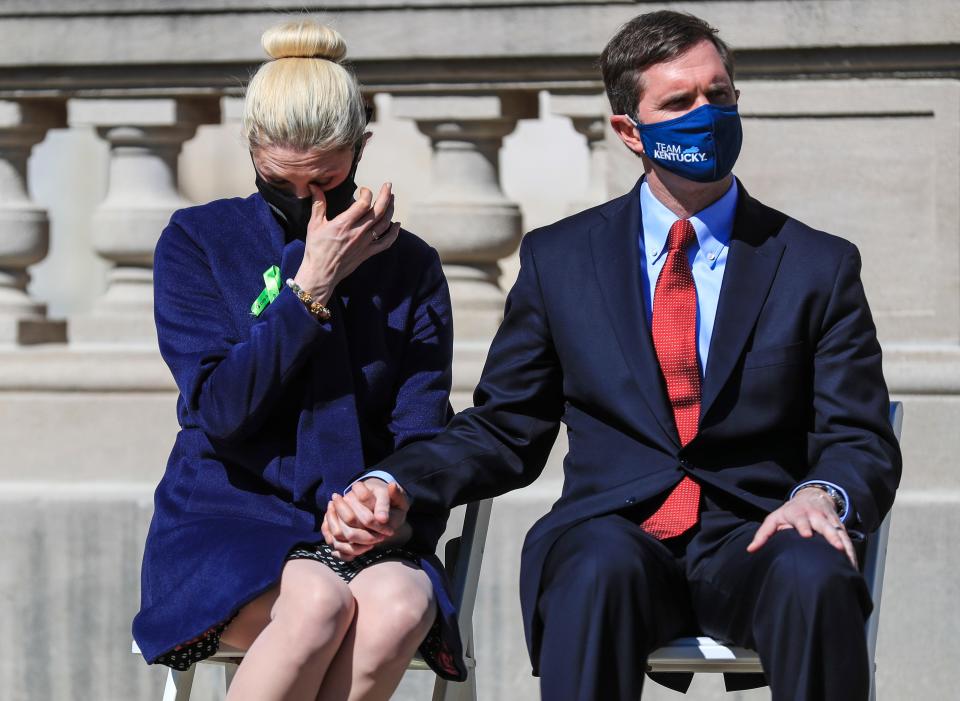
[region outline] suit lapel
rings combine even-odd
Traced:
[[[606,309],[625,360],[640,388],[641,396],[671,442],[679,446],[679,440],[654,350],[642,296],[638,238],[640,230],[639,181],[637,186],[620,200],[608,216],[606,225],[597,225],[591,230],[590,241],[598,282],[601,289]]]
[[[775,236],[786,220],[786,216],[764,206],[749,196],[739,183],[740,190],[732,237],[722,284],[703,386],[701,405],[701,422],[706,415],[738,362],[753,331],[779,266],[784,246]]]

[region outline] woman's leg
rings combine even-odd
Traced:
[[[356,602],[356,618],[331,665],[317,697],[319,701],[370,701],[389,698],[398,685],[407,665],[432,625],[437,610],[431,583],[425,572],[405,561],[384,560],[368,567],[358,574],[349,585]]]
[[[286,562],[279,587],[266,593],[243,608],[221,637],[222,644],[248,651],[236,674],[228,694],[228,701],[313,701],[328,668],[354,618],[355,604],[349,588],[338,576],[322,564],[311,560],[303,559]]]

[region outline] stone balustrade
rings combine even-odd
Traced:
[[[518,119],[537,117],[537,95],[530,92],[510,92],[490,95],[402,95],[392,99],[393,112],[396,117],[414,120],[419,130],[430,139],[432,153],[429,191],[426,197],[414,203],[409,226],[439,250],[454,304],[455,342],[457,350],[456,381],[460,387],[469,387],[476,384],[487,347],[500,322],[505,296],[499,284],[500,272],[499,261],[513,253],[522,236],[520,207],[504,195],[500,180],[499,157],[503,139],[515,129]]]
[[[178,161],[183,145],[194,137],[198,126],[221,123],[220,97],[195,95],[182,97],[129,97],[8,100],[0,103],[0,183],[4,195],[0,209],[0,343],[68,342],[73,350],[105,344],[129,348],[156,348],[156,337],[152,319],[152,258],[157,238],[174,210],[193,204],[178,188]],[[537,94],[530,91],[511,91],[494,94],[398,95],[391,104],[394,118],[410,120],[429,138],[432,153],[429,195],[413,203],[409,225],[439,250],[448,275],[461,341],[481,343],[484,351],[499,323],[504,300],[498,262],[516,250],[522,231],[520,206],[506,197],[500,183],[499,154],[504,137],[513,131],[518,120],[538,117]],[[110,146],[106,196],[93,213],[94,250],[111,265],[106,275],[106,290],[89,309],[71,317],[65,333],[63,322],[46,319],[44,307],[26,293],[27,268],[42,261],[47,251],[47,215],[29,199],[26,186],[27,155],[51,127],[67,127],[67,106],[70,127],[91,127]]]
[[[609,199],[607,195],[606,174],[610,107],[604,93],[570,93],[560,92],[551,96],[551,108],[553,113],[570,119],[575,130],[586,138],[590,154],[589,167],[588,186],[582,199],[570,202],[569,213],[575,213]]]
[[[183,144],[194,136],[198,125],[220,122],[219,100],[215,97],[117,100],[78,100],[72,115],[77,124],[93,123],[99,136],[111,145],[107,195],[94,214],[95,247],[98,254],[114,265],[108,273],[107,290],[89,313],[70,320],[70,341],[75,344],[110,343],[156,346],[156,333],[152,317],[153,304],[152,275],[153,251],[160,233],[175,210],[192,204],[177,189],[178,158]]]
[[[66,125],[65,101],[61,99],[10,99],[0,101],[0,345],[21,345],[65,340],[64,325],[46,320],[45,306],[27,294],[28,268],[42,261],[47,254],[49,242],[49,222],[45,211],[32,200],[27,190],[28,158],[33,147],[44,139],[49,129]]]

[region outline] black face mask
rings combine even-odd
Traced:
[[[255,182],[257,189],[289,236],[295,238],[305,238],[308,224],[312,214],[312,196],[300,198],[266,182],[254,166],[256,175]],[[327,220],[332,219],[347,209],[354,201],[353,197],[356,190],[355,175],[360,157],[361,143],[355,147],[351,169],[343,182],[331,190],[324,191],[327,206],[326,213]]]

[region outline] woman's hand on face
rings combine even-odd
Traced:
[[[311,190],[315,199],[311,218],[307,231],[304,259],[294,279],[296,283],[324,306],[329,300],[336,285],[345,278],[367,259],[387,249],[395,242],[400,230],[400,222],[393,223],[394,200],[391,183],[384,183],[375,201],[369,188],[359,188],[355,203],[333,220],[326,219],[326,201],[322,190],[311,184]]]

